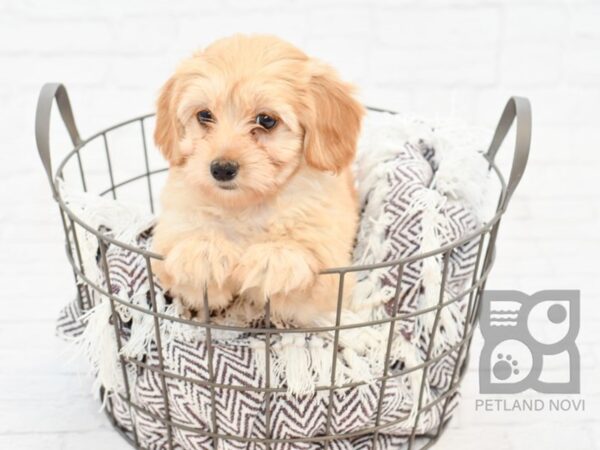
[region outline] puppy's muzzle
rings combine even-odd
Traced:
[[[211,174],[217,181],[225,182],[233,180],[236,176],[238,172],[239,168],[239,164],[235,161],[223,160],[215,160],[211,162],[210,168]]]

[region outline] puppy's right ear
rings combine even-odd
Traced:
[[[162,153],[172,166],[180,165],[183,161],[179,146],[181,127],[176,115],[176,86],[177,82],[175,77],[171,77],[164,85],[161,89],[157,102],[156,122],[154,136],[155,143]]]

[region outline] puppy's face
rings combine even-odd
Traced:
[[[258,36],[251,37],[235,36],[217,42],[184,62],[162,89],[158,102],[155,140],[171,165],[180,166],[187,188],[199,190],[216,204],[231,207],[260,203],[278,192],[300,168],[307,165],[319,170],[338,172],[353,160],[363,109],[351,96],[351,87],[341,81],[330,68],[309,58],[291,45],[272,37]]]

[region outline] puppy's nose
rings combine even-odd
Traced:
[[[210,169],[212,175],[216,180],[221,181],[229,181],[235,178],[238,172],[239,166],[238,162],[227,160],[215,160],[211,162]]]

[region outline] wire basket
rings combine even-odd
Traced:
[[[338,300],[335,326],[280,330],[271,327],[269,301],[266,305],[263,327],[246,328],[214,324],[208,314],[201,320],[190,320],[165,316],[157,311],[155,297],[151,297],[152,309],[144,312],[153,316],[155,340],[159,353],[158,366],[144,368],[156,371],[165,390],[169,375],[163,364],[161,348],[161,321],[176,320],[205,330],[210,377],[204,382],[211,388],[212,430],[196,430],[211,439],[213,448],[217,449],[222,439],[236,439],[244,445],[259,443],[265,448],[275,448],[283,443],[295,445],[314,443],[329,448],[333,440],[349,436],[331,432],[333,393],[345,387],[336,385],[335,374],[336,355],[332,355],[333,365],[331,383],[316,387],[328,397],[327,421],[324,435],[292,439],[276,439],[271,436],[269,401],[271,396],[282,390],[270,384],[270,342],[273,335],[284,332],[333,332],[333,353],[337,349],[340,332],[349,327],[341,323],[344,277],[351,272],[375,270],[384,267],[397,267],[400,275],[405,264],[439,254],[445,263],[444,270],[453,251],[465,242],[478,239],[477,255],[470,286],[454,298],[447,299],[443,277],[426,359],[417,367],[404,367],[399,373],[390,360],[391,345],[396,336],[394,324],[403,318],[395,313],[389,319],[350,325],[355,328],[390,323],[383,373],[376,380],[380,387],[378,404],[372,426],[353,432],[352,436],[373,436],[373,442],[391,424],[381,422],[383,392],[389,379],[410,371],[422,371],[415,422],[408,438],[408,448],[429,448],[440,438],[450,418],[448,407],[450,399],[458,390],[467,366],[469,349],[479,314],[483,290],[494,259],[496,238],[502,216],[524,172],[528,157],[531,134],[531,115],[529,101],[523,98],[513,97],[507,103],[487,152],[483,156],[501,186],[495,214],[474,232],[436,250],[400,260],[367,265],[331,268],[321,274],[339,278]],[[79,232],[88,233],[98,241],[99,259],[108,279],[107,249],[110,244],[141,255],[147,261],[148,279],[152,280],[151,261],[162,256],[120,241],[89,225],[69,208],[59,189],[59,180],[64,180],[68,171],[75,173],[84,191],[92,191],[89,181],[90,177],[100,178],[105,184],[96,193],[114,198],[129,186],[136,185],[143,190],[150,211],[154,212],[156,178],[168,171],[166,167],[152,168],[146,128],[153,114],[137,117],[105,129],[86,139],[80,138],[65,87],[60,84],[46,84],[41,90],[36,115],[36,138],[39,154],[49,180],[54,200],[58,203],[66,240],[66,253],[73,270],[79,307],[83,312],[91,308],[91,292],[95,291],[110,301],[117,349],[121,350],[121,332],[115,311],[118,305],[128,306],[123,300],[87,279],[81,257]],[[450,388],[434,402],[442,402],[441,419],[435,432],[419,435],[416,430],[420,414],[435,405],[423,402],[423,385],[428,370],[434,362],[431,351],[441,311],[458,298],[468,298],[465,321],[460,340],[451,350],[454,357]],[[265,337],[265,388],[215,383],[212,372],[212,332],[215,328],[247,332]],[[264,438],[250,439],[222,434],[217,427],[214,416],[216,388],[221,389],[245,389],[261,393],[266,404],[266,430]],[[129,168],[137,172],[118,181],[109,143],[109,136],[127,128],[134,131],[142,150],[141,167]],[[54,173],[52,169],[49,141],[50,114],[55,100],[74,147],[59,164]],[[494,161],[498,150],[516,119],[516,142],[512,165],[507,183]],[[125,366],[140,365],[139,361],[120,356],[125,392],[121,399],[132,408],[140,408],[133,402]],[[114,427],[134,448],[143,448],[137,437],[135,423],[132,430],[125,430],[118,424],[110,407],[106,409]],[[165,417],[157,417],[167,428],[169,434],[167,448],[175,448],[170,434],[179,425],[172,420],[167,396],[163,394]],[[93,150],[106,169],[95,166],[85,170],[84,157]],[[401,275],[397,281],[397,293],[402,279]],[[208,301],[205,294],[205,309],[208,313]],[[416,311],[420,314],[432,311]]]

